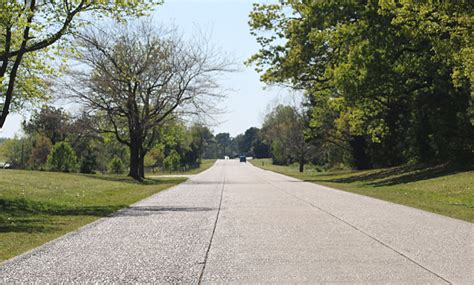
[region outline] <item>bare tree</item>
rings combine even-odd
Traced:
[[[96,128],[101,132],[114,134],[119,142],[128,146],[130,150],[130,176],[137,180],[144,178],[144,156],[153,147],[162,124],[173,118],[204,113],[209,114],[215,104],[215,100],[223,96],[217,82],[218,75],[230,70],[230,62],[212,49],[205,40],[186,41],[174,31],[167,31],[153,27],[148,21],[129,26],[119,26],[109,30],[90,29],[81,34],[78,39],[80,53],[76,60],[88,67],[88,71],[76,71],[71,74],[74,84],[68,88],[75,97],[97,116],[104,118],[106,123],[97,122]]]

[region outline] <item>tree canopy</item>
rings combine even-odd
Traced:
[[[269,84],[280,84],[304,91],[311,107],[309,121],[310,135],[319,141],[320,145],[348,153],[337,158],[343,160],[347,159],[359,168],[393,165],[413,161],[447,160],[472,156],[473,151],[472,98],[473,62],[473,2],[381,1],[306,1],[288,0],[275,4],[255,4],[250,16],[250,27],[262,49],[248,60],[262,74],[260,79]]]
[[[2,128],[7,117],[11,110],[21,109],[24,105],[30,102],[40,101],[48,97],[47,91],[50,85],[48,75],[54,74],[58,65],[57,58],[63,56],[65,52],[75,48],[69,36],[80,28],[89,24],[90,19],[98,19],[109,17],[119,21],[124,21],[132,17],[142,16],[155,5],[160,4],[162,0],[140,1],[136,0],[126,1],[111,1],[107,0],[101,1],[80,0],[74,1],[63,0],[53,1],[42,1],[32,0],[28,1],[4,0],[0,3],[0,128]]]

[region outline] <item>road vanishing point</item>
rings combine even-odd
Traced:
[[[474,284],[474,224],[434,214],[420,210],[305,182],[232,160],[220,160],[210,169],[192,177],[186,182],[143,200],[109,217],[104,218],[31,251],[0,264],[0,283],[183,283],[190,284],[213,283],[435,283]]]

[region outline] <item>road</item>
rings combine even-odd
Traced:
[[[190,178],[187,182],[146,199],[110,217],[101,219],[81,229],[0,265],[0,283],[30,282],[43,283],[124,282],[179,283],[223,283],[234,282],[313,283],[324,282],[347,283],[438,283],[474,284],[473,272],[474,224],[411,208],[304,182],[257,168],[247,163],[220,160],[208,170]]]

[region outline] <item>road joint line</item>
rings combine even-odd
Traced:
[[[221,210],[222,203],[223,199],[223,195],[226,181],[226,173],[223,165],[222,170],[223,168],[223,179],[220,194],[220,198],[217,212],[216,217],[208,246],[205,254],[204,261],[199,263],[199,264],[203,264],[203,266],[199,277],[198,284],[202,284],[202,281],[206,267],[208,258],[216,230]]]
[[[264,181],[273,186],[278,190],[290,196],[307,204],[313,208],[317,209],[347,225],[373,240],[408,260],[414,264],[434,275],[449,284],[453,284],[453,283],[437,273],[433,271],[411,258],[407,255],[401,252],[387,244],[356,226],[341,218],[318,206],[294,194],[289,193],[283,189],[278,185],[267,179],[261,176],[255,175],[259,178]]]

